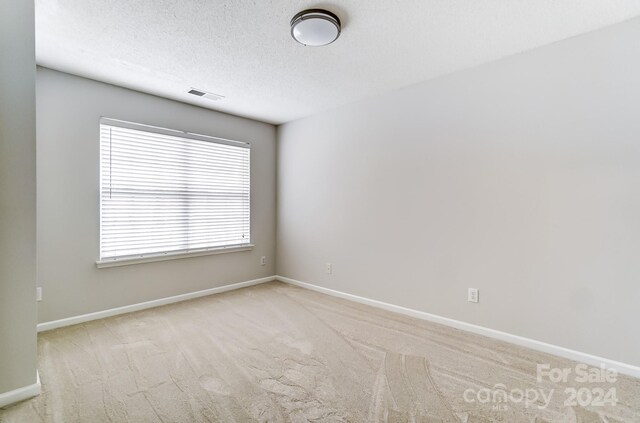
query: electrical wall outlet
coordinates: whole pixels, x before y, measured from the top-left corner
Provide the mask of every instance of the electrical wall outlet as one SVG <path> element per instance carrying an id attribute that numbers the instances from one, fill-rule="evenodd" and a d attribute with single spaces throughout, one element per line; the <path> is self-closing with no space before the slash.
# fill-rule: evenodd
<path id="1" fill-rule="evenodd" d="M 262 266 L 266 265 L 266 256 L 262 256 L 261 259 L 260 263 Z"/>
<path id="2" fill-rule="evenodd" d="M 36 301 L 42 301 L 42 287 L 37 287 L 36 290 Z"/>
<path id="3" fill-rule="evenodd" d="M 479 302 L 479 290 L 475 288 L 469 288 L 468 291 L 468 302 L 472 302 L 477 303 Z"/>
<path id="4" fill-rule="evenodd" d="M 330 263 L 326 263 L 326 265 L 325 270 L 327 274 L 331 274 L 332 272 L 332 264 Z"/>

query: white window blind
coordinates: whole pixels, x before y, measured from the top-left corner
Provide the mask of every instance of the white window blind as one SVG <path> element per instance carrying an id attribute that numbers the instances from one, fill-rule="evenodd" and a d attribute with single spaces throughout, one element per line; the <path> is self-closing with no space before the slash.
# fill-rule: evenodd
<path id="1" fill-rule="evenodd" d="M 114 260 L 205 251 L 227 247 L 238 247 L 250 244 L 250 144 L 102 118 L 100 122 L 100 260 Z"/>

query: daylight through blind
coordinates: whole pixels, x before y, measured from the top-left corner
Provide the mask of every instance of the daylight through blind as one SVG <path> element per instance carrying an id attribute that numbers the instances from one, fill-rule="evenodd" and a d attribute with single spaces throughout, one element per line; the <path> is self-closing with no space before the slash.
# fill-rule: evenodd
<path id="1" fill-rule="evenodd" d="M 229 141 L 110 120 L 102 119 L 100 125 L 101 209 L 100 255 L 102 260 L 175 253 L 183 253 L 224 247 L 241 246 L 250 244 L 250 149 L 248 144 Z"/>

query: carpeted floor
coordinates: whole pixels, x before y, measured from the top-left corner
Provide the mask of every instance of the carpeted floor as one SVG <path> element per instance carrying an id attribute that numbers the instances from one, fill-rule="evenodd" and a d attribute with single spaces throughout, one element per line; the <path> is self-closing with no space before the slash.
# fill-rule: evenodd
<path id="1" fill-rule="evenodd" d="M 548 364 L 550 368 L 575 368 L 576 363 L 501 342 L 275 282 L 39 334 L 39 368 L 43 391 L 41 396 L 0 411 L 0 422 L 295 422 L 359 422 L 372 421 L 407 422 L 640 422 L 640 380 L 618 375 L 616 383 L 577 383 L 573 373 L 566 383 L 553 384 L 546 376 L 540 383 L 536 379 L 536 363 Z M 571 405 L 572 386 L 584 390 L 576 396 L 585 406 Z M 612 406 L 611 388 L 618 401 Z"/>

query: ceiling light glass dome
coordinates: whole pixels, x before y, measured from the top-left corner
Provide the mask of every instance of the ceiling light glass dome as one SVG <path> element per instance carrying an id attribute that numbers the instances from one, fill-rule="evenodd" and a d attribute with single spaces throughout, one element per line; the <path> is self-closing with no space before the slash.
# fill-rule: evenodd
<path id="1" fill-rule="evenodd" d="M 328 11 L 321 9 L 309 9 L 296 14 L 291 21 L 291 36 L 298 42 L 307 46 L 322 46 L 327 45 L 333 42 L 339 37 L 341 30 L 341 24 L 339 18 L 334 14 Z"/>

